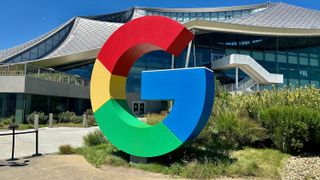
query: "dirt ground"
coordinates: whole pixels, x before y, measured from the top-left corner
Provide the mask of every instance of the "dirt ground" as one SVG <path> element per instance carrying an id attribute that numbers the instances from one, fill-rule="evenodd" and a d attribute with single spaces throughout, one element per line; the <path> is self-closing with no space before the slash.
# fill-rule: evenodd
<path id="1" fill-rule="evenodd" d="M 120 167 L 105 166 L 101 168 L 96 168 L 87 162 L 82 156 L 76 155 L 46 155 L 41 157 L 26 159 L 22 159 L 15 163 L 10 163 L 6 161 L 0 161 L 0 179 L 5 180 L 9 179 L 12 180 L 22 180 L 20 179 L 29 180 L 39 179 L 44 180 L 54 179 L 83 180 L 102 180 L 110 179 L 115 180 L 120 179 L 118 180 L 130 179 L 134 180 L 161 179 L 170 179 L 170 177 L 165 175 L 154 173 L 147 172 L 140 170 L 130 168 Z"/>

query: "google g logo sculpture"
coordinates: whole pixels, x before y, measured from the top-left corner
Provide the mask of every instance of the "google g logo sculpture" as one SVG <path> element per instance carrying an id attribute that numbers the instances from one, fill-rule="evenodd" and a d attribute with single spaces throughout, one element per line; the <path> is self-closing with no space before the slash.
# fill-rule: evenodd
<path id="1" fill-rule="evenodd" d="M 142 157 L 152 157 L 165 154 L 174 150 L 187 141 L 196 137 L 204 127 L 210 115 L 214 98 L 214 75 L 212 71 L 206 68 L 194 68 L 169 70 L 149 71 L 142 73 L 141 92 L 141 98 L 147 100 L 174 100 L 172 111 L 161 123 L 152 126 L 138 120 L 131 112 L 126 101 L 126 81 L 128 73 L 136 60 L 144 54 L 156 50 L 162 50 L 172 54 L 178 56 L 193 38 L 193 34 L 180 24 L 166 17 L 154 16 L 147 16 L 130 21 L 122 26 L 112 34 L 102 48 L 95 63 L 91 80 L 91 100 L 93 111 L 99 126 L 104 134 L 111 143 L 121 150 L 129 154 Z"/>

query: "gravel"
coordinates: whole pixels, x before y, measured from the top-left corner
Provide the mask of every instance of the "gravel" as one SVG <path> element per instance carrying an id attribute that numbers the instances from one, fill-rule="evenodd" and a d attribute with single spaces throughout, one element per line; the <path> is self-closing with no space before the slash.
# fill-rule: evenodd
<path id="1" fill-rule="evenodd" d="M 285 180 L 305 180 L 303 179 L 312 180 L 320 180 L 320 157 L 292 157 L 290 158 L 289 158 L 284 167 L 282 171 L 282 179 Z"/>

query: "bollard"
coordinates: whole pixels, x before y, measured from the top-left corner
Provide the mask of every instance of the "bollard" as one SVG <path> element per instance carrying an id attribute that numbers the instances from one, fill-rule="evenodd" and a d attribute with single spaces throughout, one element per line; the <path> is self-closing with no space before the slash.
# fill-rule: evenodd
<path id="1" fill-rule="evenodd" d="M 32 155 L 34 157 L 39 156 L 43 155 L 42 154 L 38 152 L 39 146 L 39 114 L 35 114 L 34 119 L 34 128 L 36 135 L 36 140 L 35 138 L 36 142 L 36 153 Z"/>
<path id="2" fill-rule="evenodd" d="M 52 128 L 53 126 L 53 113 L 49 113 L 49 128 Z"/>
<path id="3" fill-rule="evenodd" d="M 34 130 L 38 130 L 39 126 L 38 127 L 39 123 L 39 114 L 35 114 L 34 117 Z"/>
<path id="4" fill-rule="evenodd" d="M 87 121 L 87 117 L 86 114 L 83 114 L 83 127 L 88 127 Z"/>

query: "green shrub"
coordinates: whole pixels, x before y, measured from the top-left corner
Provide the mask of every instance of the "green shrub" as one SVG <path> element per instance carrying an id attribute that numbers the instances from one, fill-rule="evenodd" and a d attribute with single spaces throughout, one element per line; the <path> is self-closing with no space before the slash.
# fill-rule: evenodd
<path id="1" fill-rule="evenodd" d="M 217 116 L 213 116 L 211 117 L 207 126 L 201 134 L 199 140 L 205 143 L 210 143 L 206 145 L 213 149 L 227 152 L 228 150 L 240 148 L 245 146 L 249 146 L 257 142 L 262 141 L 268 138 L 267 134 L 267 130 L 254 121 L 244 118 L 239 117 L 231 112 L 225 112 Z"/>
<path id="2" fill-rule="evenodd" d="M 105 137 L 101 131 L 99 130 L 95 130 L 95 131 L 90 133 L 83 137 L 84 143 L 87 146 L 95 146 L 100 144 L 107 143 L 107 141 Z"/>
<path id="3" fill-rule="evenodd" d="M 149 114 L 146 115 L 147 120 L 146 118 L 146 123 L 150 125 L 155 125 L 159 123 L 166 118 L 167 114 L 163 113 L 159 114 L 153 113 Z"/>
<path id="4" fill-rule="evenodd" d="M 14 121 L 14 116 L 10 116 L 10 117 L 2 119 L 0 121 L 3 125 L 8 125 L 13 123 Z"/>
<path id="5" fill-rule="evenodd" d="M 82 116 L 77 116 L 74 112 L 66 111 L 67 112 L 63 112 L 59 114 L 58 115 L 58 122 L 62 123 L 66 123 L 71 122 L 78 123 L 82 122 Z"/>
<path id="6" fill-rule="evenodd" d="M 320 112 L 306 107 L 275 106 L 264 110 L 261 114 L 262 124 L 269 130 L 270 136 L 275 146 L 279 149 L 285 152 L 294 153 L 301 152 L 302 148 L 313 150 L 320 147 Z"/>
<path id="7" fill-rule="evenodd" d="M 69 145 L 61 145 L 59 148 L 59 153 L 62 154 L 74 154 L 75 152 L 75 150 Z"/>
<path id="8" fill-rule="evenodd" d="M 33 125 L 34 123 L 34 118 L 35 114 L 38 114 L 39 116 L 39 124 L 47 124 L 48 120 L 48 116 L 46 116 L 44 112 L 34 112 L 30 114 L 27 116 L 27 119 L 28 123 Z"/>
<path id="9" fill-rule="evenodd" d="M 89 109 L 86 111 L 87 121 L 88 126 L 91 126 L 96 125 L 96 122 L 92 109 Z"/>

